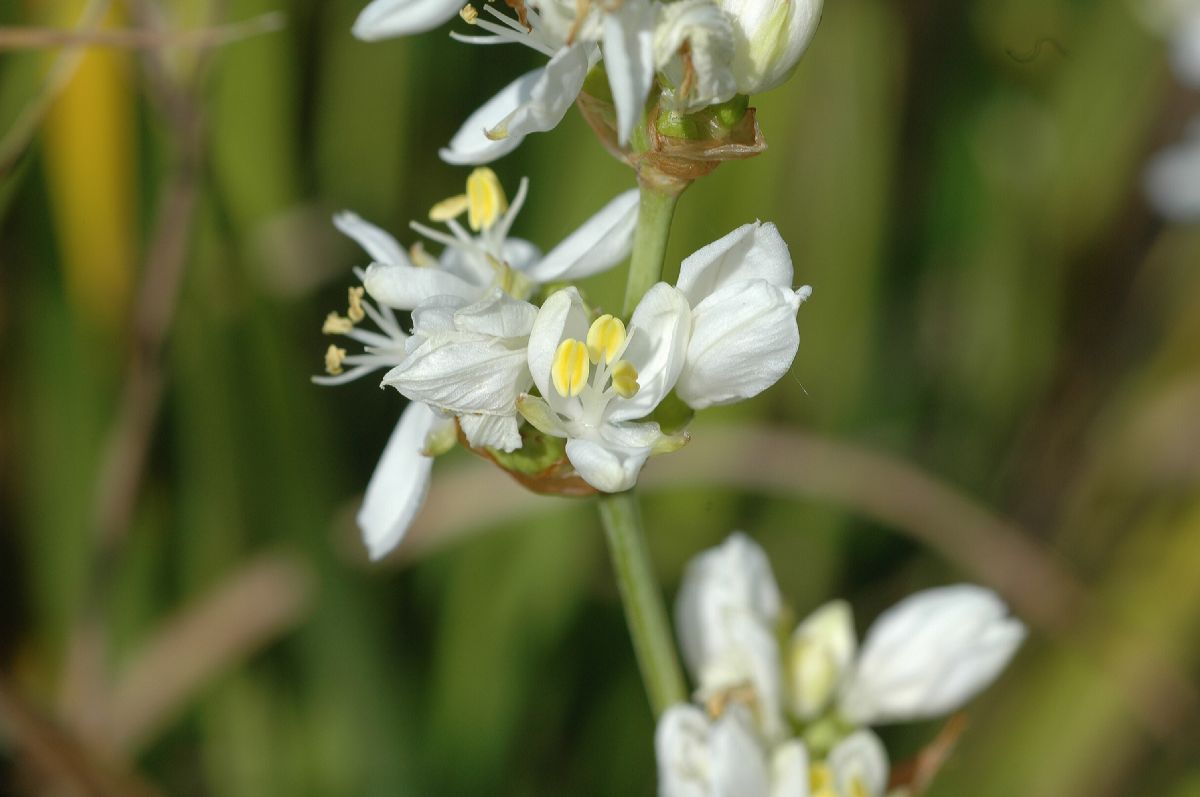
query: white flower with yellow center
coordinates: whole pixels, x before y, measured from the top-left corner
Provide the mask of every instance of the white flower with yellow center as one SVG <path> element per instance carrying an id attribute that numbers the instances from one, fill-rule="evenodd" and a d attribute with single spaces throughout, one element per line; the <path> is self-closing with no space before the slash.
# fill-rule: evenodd
<path id="1" fill-rule="evenodd" d="M 599 491 L 616 492 L 632 488 L 646 459 L 656 451 L 678 447 L 679 439 L 666 437 L 656 423 L 643 421 L 672 389 L 683 363 L 691 314 L 685 299 L 672 287 L 661 282 L 650 290 L 634 310 L 628 331 L 620 320 L 608 314 L 591 321 L 581 297 L 573 287 L 551 294 L 540 310 L 529 337 L 528 365 L 541 397 L 523 396 L 517 406 L 527 420 L 544 433 L 567 439 L 565 453 L 582 478 Z"/>
<path id="2" fill-rule="evenodd" d="M 871 731 L 858 731 L 836 745 L 826 758 L 814 761 L 802 740 L 792 738 L 773 745 L 759 735 L 750 716 L 742 705 L 730 705 L 715 716 L 694 706 L 681 704 L 668 708 L 659 719 L 655 737 L 659 797 L 712 797 L 719 794 L 740 797 L 882 797 L 887 784 L 889 765 L 883 745 Z"/>

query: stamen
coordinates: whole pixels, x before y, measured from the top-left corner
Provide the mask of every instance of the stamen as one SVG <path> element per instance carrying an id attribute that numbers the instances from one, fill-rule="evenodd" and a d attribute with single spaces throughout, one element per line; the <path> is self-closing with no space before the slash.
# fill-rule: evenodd
<path id="1" fill-rule="evenodd" d="M 561 342 L 555 354 L 551 372 L 553 384 L 559 395 L 565 398 L 578 396 L 586 386 L 590 370 L 587 346 L 580 340 L 568 339 Z"/>
<path id="2" fill-rule="evenodd" d="M 467 181 L 467 199 L 468 223 L 471 229 L 476 232 L 488 229 L 503 215 L 508 206 L 507 199 L 497 176 L 489 167 L 479 167 L 472 172 Z"/>
<path id="3" fill-rule="evenodd" d="M 827 790 L 832 790 L 834 783 L 833 773 L 828 765 L 824 763 L 816 763 L 811 765 L 809 770 L 810 788 L 814 794 L 819 794 Z"/>
<path id="4" fill-rule="evenodd" d="M 618 360 L 612 368 L 612 385 L 619 396 L 626 399 L 631 398 L 639 392 L 640 388 L 637 369 L 633 364 L 626 360 Z"/>
<path id="5" fill-rule="evenodd" d="M 478 18 L 478 12 L 472 5 L 468 4 L 462 7 L 459 12 L 459 16 L 468 24 L 474 24 Z"/>
<path id="6" fill-rule="evenodd" d="M 342 364 L 347 356 L 346 350 L 335 345 L 331 344 L 328 348 L 325 354 L 325 368 L 327 373 L 331 375 L 337 375 L 342 373 Z"/>
<path id="7" fill-rule="evenodd" d="M 409 252 L 409 256 L 414 265 L 418 267 L 430 267 L 438 265 L 438 261 L 426 251 L 422 242 L 419 241 L 411 245 Z"/>
<path id="8" fill-rule="evenodd" d="M 322 327 L 322 333 L 328 335 L 334 334 L 339 335 L 345 335 L 353 329 L 353 322 L 349 319 L 341 316 L 334 312 L 332 312 L 327 315 Z"/>
<path id="9" fill-rule="evenodd" d="M 598 364 L 602 359 L 606 364 L 610 364 L 620 354 L 626 339 L 626 328 L 621 320 L 609 314 L 605 314 L 596 319 L 590 327 L 587 336 L 587 346 L 592 364 Z"/>
<path id="10" fill-rule="evenodd" d="M 362 301 L 365 291 L 364 287 L 359 286 L 348 288 L 348 310 L 347 315 L 348 319 L 352 324 L 356 324 L 364 320 L 365 314 Z"/>
<path id="11" fill-rule="evenodd" d="M 446 222 L 461 215 L 468 209 L 468 198 L 466 194 L 460 194 L 438 202 L 431 208 L 428 215 L 431 220 L 437 222 Z"/>

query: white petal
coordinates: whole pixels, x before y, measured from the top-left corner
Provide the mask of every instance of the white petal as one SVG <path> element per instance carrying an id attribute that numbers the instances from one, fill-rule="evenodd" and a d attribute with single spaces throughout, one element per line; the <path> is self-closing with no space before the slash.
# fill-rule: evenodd
<path id="1" fill-rule="evenodd" d="M 440 150 L 440 157 L 448 163 L 458 165 L 477 165 L 491 162 L 514 150 L 528 133 L 550 130 L 559 123 L 577 96 L 587 72 L 587 54 L 581 45 L 560 50 L 545 68 L 531 71 L 511 83 L 469 117 L 452 139 L 448 147 Z"/>
<path id="2" fill-rule="evenodd" d="M 834 781 L 840 794 L 853 795 L 863 794 L 867 797 L 882 797 L 887 786 L 890 768 L 885 748 L 877 736 L 869 730 L 860 730 L 836 745 L 828 756 L 828 763 L 833 773 Z"/>
<path id="3" fill-rule="evenodd" d="M 1146 169 L 1144 179 L 1145 189 L 1150 202 L 1161 215 L 1173 221 L 1185 222 L 1200 219 L 1200 119 L 1192 121 L 1192 128 L 1183 140 L 1165 149 L 1153 157 Z"/>
<path id="4" fill-rule="evenodd" d="M 840 709 L 849 721 L 867 725 L 932 718 L 954 711 L 993 681 L 1011 659 L 1026 634 L 1023 624 L 1009 616 L 1004 602 L 990 590 L 970 585 L 960 585 L 923 591 L 908 598 L 883 613 L 867 633 L 857 665 L 841 696 Z"/>
<path id="5" fill-rule="evenodd" d="M 368 294 L 380 303 L 396 309 L 411 310 L 428 300 L 438 296 L 456 296 L 473 302 L 481 295 L 482 289 L 438 268 L 374 263 L 366 271 L 364 285 Z"/>
<path id="6" fill-rule="evenodd" d="M 478 415 L 462 415 L 459 419 L 463 431 L 470 445 L 475 448 L 493 448 L 510 452 L 521 447 L 522 441 L 516 416 Z"/>
<path id="7" fill-rule="evenodd" d="M 373 261 L 386 265 L 407 266 L 411 264 L 403 249 L 394 237 L 382 229 L 364 220 L 356 214 L 344 210 L 333 217 L 333 223 L 338 230 L 354 240 L 366 251 Z"/>
<path id="8" fill-rule="evenodd" d="M 427 406 L 418 402 L 411 402 L 405 409 L 387 444 L 366 489 L 364 500 L 357 518 L 370 558 L 376 560 L 384 556 L 399 544 L 424 501 L 428 490 L 432 458 L 422 455 L 427 438 L 439 424 L 446 423 Z"/>
<path id="9" fill-rule="evenodd" d="M 655 736 L 655 745 L 658 773 L 658 797 L 710 797 L 713 793 L 709 779 L 710 761 L 709 744 L 710 722 L 702 710 L 690 705 L 678 704 L 668 708 L 658 720 Z"/>
<path id="10" fill-rule="evenodd" d="M 764 738 L 775 741 L 786 735 L 787 727 L 784 720 L 783 680 L 779 645 L 774 629 L 752 613 L 742 610 L 729 610 L 722 619 L 719 631 L 711 636 L 709 650 L 697 677 L 698 695 L 706 701 L 748 686 L 754 692 L 754 717 Z"/>
<path id="11" fill-rule="evenodd" d="M 411 351 L 418 345 L 430 336 L 439 333 L 456 331 L 454 320 L 457 312 L 470 304 L 468 300 L 458 296 L 442 295 L 433 297 L 412 310 L 412 317 L 414 337 L 409 339 L 410 345 L 407 351 Z M 420 340 L 413 340 L 419 336 Z"/>
<path id="12" fill-rule="evenodd" d="M 796 314 L 801 301 L 792 291 L 778 288 L 761 279 L 728 283 L 699 303 L 693 311 L 693 324 L 685 364 L 676 386 L 679 397 L 695 409 L 734 402 L 755 396 L 774 384 L 790 369 L 798 349 L 799 337 Z"/>
<path id="13" fill-rule="evenodd" d="M 522 239 L 510 237 L 506 239 L 502 249 L 505 262 L 513 269 L 528 273 L 528 270 L 542 259 L 542 254 L 540 249 L 532 243 Z"/>
<path id="14" fill-rule="evenodd" d="M 501 138 L 511 136 L 521 138 L 530 133 L 548 131 L 557 126 L 576 99 L 582 87 L 588 68 L 588 59 L 585 46 L 580 43 L 561 49 L 553 56 L 536 81 L 529 85 L 528 94 L 520 98 L 519 105 L 503 118 L 495 120 L 489 129 L 490 136 Z"/>
<path id="15" fill-rule="evenodd" d="M 639 473 L 650 453 L 650 448 L 637 449 L 620 447 L 597 441 L 574 438 L 568 440 L 565 447 L 566 455 L 581 477 L 589 484 L 602 492 L 615 493 L 630 489 L 635 485 Z"/>
<path id="16" fill-rule="evenodd" d="M 725 236 L 692 254 L 682 262 L 677 287 L 686 295 L 693 306 L 725 285 L 736 281 L 762 279 L 779 288 L 790 289 L 793 277 L 792 261 L 786 245 L 774 224 L 755 222 L 738 228 Z"/>
<path id="17" fill-rule="evenodd" d="M 561 280 L 582 279 L 614 266 L 626 258 L 631 250 L 633 233 L 636 226 L 639 199 L 637 189 L 632 189 L 618 196 L 566 238 L 537 263 L 525 270 L 526 275 L 537 282 L 546 283 Z"/>
<path id="18" fill-rule="evenodd" d="M 421 401 L 453 414 L 475 413 L 508 415 L 515 412 L 515 400 L 530 384 L 524 348 L 511 348 L 505 341 L 489 336 L 458 332 L 432 334 L 384 377 L 382 384 L 394 387 L 411 400 Z"/>
<path id="19" fill-rule="evenodd" d="M 835 600 L 824 605 L 815 611 L 796 628 L 791 638 L 788 657 L 789 681 L 792 713 L 801 721 L 811 721 L 824 712 L 846 677 L 854 659 L 856 642 L 853 618 L 849 605 L 845 601 Z"/>
<path id="20" fill-rule="evenodd" d="M 454 315 L 454 326 L 460 330 L 505 339 L 523 339 L 529 336 L 539 308 L 527 302 L 515 299 L 497 287 L 483 299 L 476 303 L 458 310 Z"/>
<path id="21" fill-rule="evenodd" d="M 654 6 L 646 0 L 625 0 L 617 10 L 607 13 L 604 20 L 603 49 L 605 65 L 616 109 L 619 144 L 623 145 L 628 142 L 634 127 L 641 118 L 649 89 L 655 74 L 653 46 L 653 36 L 656 14 Z"/>
<path id="22" fill-rule="evenodd" d="M 553 406 L 558 395 L 551 385 L 551 371 L 556 350 L 563 339 L 569 338 L 586 340 L 589 323 L 582 299 L 574 287 L 557 291 L 546 299 L 539 311 L 529 336 L 528 351 L 528 366 L 538 390 Z"/>
<path id="23" fill-rule="evenodd" d="M 1172 66 L 1179 81 L 1192 88 L 1200 88 L 1200 6 L 1189 14 L 1185 15 L 1172 35 L 1170 53 Z"/>
<path id="24" fill-rule="evenodd" d="M 803 742 L 793 739 L 776 747 L 770 760 L 771 778 L 771 786 L 770 797 L 809 797 L 810 787 L 809 756 Z"/>
<path id="25" fill-rule="evenodd" d="M 664 283 L 658 283 L 649 290 L 635 309 L 631 318 L 629 343 L 623 357 L 635 366 L 638 372 L 639 392 L 629 399 L 615 398 L 610 405 L 609 420 L 617 422 L 642 418 L 649 414 L 675 386 L 685 361 L 691 324 L 691 312 L 686 299 L 678 290 Z"/>
<path id="26" fill-rule="evenodd" d="M 462 5 L 458 0 L 372 0 L 359 15 L 351 31 L 358 39 L 373 41 L 391 37 L 420 33 L 436 28 L 456 16 Z"/>
<path id="27" fill-rule="evenodd" d="M 770 797 L 769 773 L 764 750 L 754 734 L 740 706 L 733 706 L 714 722 L 710 736 L 712 760 L 714 794 L 732 797 Z"/>

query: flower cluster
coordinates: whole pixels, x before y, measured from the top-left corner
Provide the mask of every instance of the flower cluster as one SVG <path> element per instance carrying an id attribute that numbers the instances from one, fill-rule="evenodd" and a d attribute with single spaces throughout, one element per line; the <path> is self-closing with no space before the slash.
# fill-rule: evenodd
<path id="1" fill-rule="evenodd" d="M 660 797 L 731 794 L 752 797 L 878 797 L 886 792 L 890 769 L 886 751 L 870 726 L 934 718 L 954 711 L 998 677 L 1022 641 L 1026 631 L 994 593 L 976 586 L 959 585 L 918 592 L 880 615 L 858 649 L 849 605 L 837 600 L 820 607 L 781 641 L 782 601 L 765 552 L 746 536 L 735 532 L 723 545 L 700 554 L 689 566 L 678 599 L 676 617 L 683 657 L 696 684 L 697 705 L 676 705 L 660 718 L 656 739 Z"/>
<path id="2" fill-rule="evenodd" d="M 372 40 L 423 32 L 444 24 L 456 16 L 485 35 L 451 34 L 461 42 L 486 45 L 509 43 L 527 46 L 549 58 L 547 65 L 519 77 L 470 116 L 440 154 L 448 164 L 486 164 L 514 150 L 529 133 L 549 131 L 558 124 L 583 90 L 593 67 L 604 66 L 597 76 L 601 89 L 589 84 L 588 93 L 606 95 L 614 109 L 618 145 L 628 144 L 649 100 L 655 100 L 662 110 L 690 113 L 775 87 L 788 77 L 807 47 L 821 15 L 822 0 L 620 0 L 610 3 L 587 0 L 506 0 L 507 14 L 490 3 L 461 6 L 461 0 L 373 0 L 357 19 L 353 32 L 362 39 Z"/>
<path id="3" fill-rule="evenodd" d="M 446 232 L 415 222 L 412 229 L 445 248 L 436 258 L 418 244 L 406 252 L 390 235 L 349 213 L 335 217 L 337 227 L 360 243 L 374 261 L 358 274 L 363 285 L 350 289 L 347 314 L 329 314 L 323 331 L 361 343 L 366 349 L 357 355 L 331 344 L 325 356 L 327 375 L 315 381 L 336 385 L 387 367 L 383 382 L 410 399 L 368 487 L 359 520 L 370 555 L 378 559 L 398 544 L 425 497 L 433 458 L 459 439 L 549 492 L 557 489 L 532 477 L 542 472 L 570 470 L 572 492 L 618 492 L 631 488 L 648 457 L 680 448 L 688 438 L 683 428 L 691 411 L 752 397 L 776 382 L 789 369 L 800 342 L 795 313 L 811 289 L 792 289 L 793 271 L 788 248 L 773 225 L 756 222 L 742 226 L 683 260 L 676 286 L 658 282 L 641 299 L 628 322 L 590 305 L 576 287 L 548 288 L 604 271 L 629 255 L 637 207 L 636 191 L 619 195 L 544 256 L 533 243 L 508 235 L 529 187 L 523 180 L 511 205 L 492 170 L 479 167 L 467 179 L 466 192 L 434 205 L 429 217 L 446 225 Z M 686 410 L 665 419 L 659 409 L 669 397 Z M 411 312 L 411 332 L 402 328 L 395 311 Z"/>

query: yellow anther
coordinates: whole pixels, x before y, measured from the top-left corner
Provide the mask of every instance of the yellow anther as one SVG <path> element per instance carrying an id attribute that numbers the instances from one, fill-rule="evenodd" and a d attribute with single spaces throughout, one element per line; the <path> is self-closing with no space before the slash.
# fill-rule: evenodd
<path id="1" fill-rule="evenodd" d="M 348 290 L 348 310 L 347 315 L 348 319 L 352 324 L 356 324 L 362 321 L 365 317 L 365 312 L 362 305 L 362 301 L 365 291 L 363 287 L 350 287 Z"/>
<path id="2" fill-rule="evenodd" d="M 342 364 L 347 355 L 346 350 L 331 344 L 328 348 L 325 354 L 325 368 L 327 373 L 331 375 L 337 375 L 342 373 Z"/>
<path id="3" fill-rule="evenodd" d="M 336 313 L 331 312 L 327 316 L 323 324 L 322 329 L 322 334 L 345 334 L 352 330 L 354 325 L 348 318 L 341 316 Z"/>
<path id="4" fill-rule="evenodd" d="M 871 797 L 863 778 L 855 776 L 851 780 L 849 788 L 851 793 L 846 797 Z"/>
<path id="5" fill-rule="evenodd" d="M 832 769 L 825 763 L 815 763 L 810 766 L 809 772 L 810 780 L 810 788 L 812 792 L 817 793 L 828 790 L 832 791 L 834 787 L 834 779 Z"/>
<path id="6" fill-rule="evenodd" d="M 633 364 L 626 360 L 618 360 L 612 368 L 612 384 L 618 395 L 624 398 L 631 398 L 639 392 L 638 372 Z"/>
<path id="7" fill-rule="evenodd" d="M 423 243 L 418 241 L 410 246 L 409 251 L 409 257 L 413 264 L 418 267 L 429 267 L 438 265 L 438 261 L 425 250 Z"/>
<path id="8" fill-rule="evenodd" d="M 468 24 L 474 24 L 478 18 L 478 12 L 471 4 L 466 4 L 459 10 L 459 16 Z"/>
<path id="9" fill-rule="evenodd" d="M 607 365 L 620 354 L 626 339 L 626 328 L 621 320 L 609 314 L 605 314 L 596 319 L 589 329 L 587 337 L 587 346 L 592 363 L 599 363 L 602 358 Z"/>
<path id="10" fill-rule="evenodd" d="M 564 397 L 579 396 L 587 382 L 590 370 L 587 348 L 583 341 L 568 339 L 561 342 L 556 351 L 551 372 L 553 384 L 557 392 Z"/>
<path id="11" fill-rule="evenodd" d="M 505 194 L 497 176 L 489 167 L 479 167 L 472 172 L 467 181 L 467 198 L 468 224 L 473 231 L 490 229 L 506 210 L 508 205 Z"/>
<path id="12" fill-rule="evenodd" d="M 436 203 L 429 211 L 429 219 L 436 222 L 445 222 L 457 218 L 468 209 L 468 199 L 466 194 L 459 194 Z"/>

